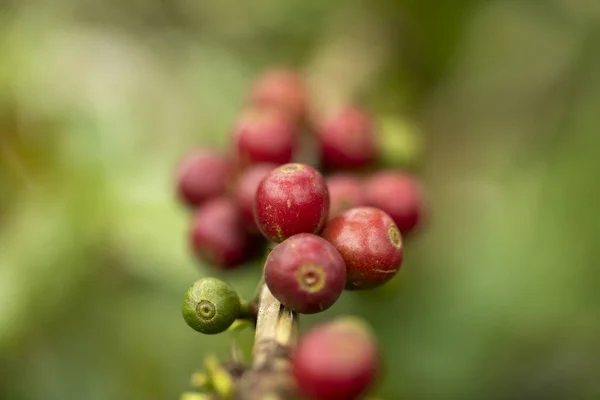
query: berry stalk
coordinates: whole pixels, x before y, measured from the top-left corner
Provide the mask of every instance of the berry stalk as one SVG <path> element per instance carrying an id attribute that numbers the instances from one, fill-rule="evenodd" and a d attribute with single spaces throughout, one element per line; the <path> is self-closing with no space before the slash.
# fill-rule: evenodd
<path id="1" fill-rule="evenodd" d="M 297 393 L 290 373 L 291 369 L 290 352 L 296 344 L 298 336 L 298 315 L 284 307 L 271 293 L 265 284 L 261 282 L 259 294 L 257 322 L 256 326 L 252 365 L 248 371 L 244 373 L 236 385 L 236 399 L 245 400 L 259 400 L 263 399 L 282 400 L 291 400 L 300 399 Z"/>

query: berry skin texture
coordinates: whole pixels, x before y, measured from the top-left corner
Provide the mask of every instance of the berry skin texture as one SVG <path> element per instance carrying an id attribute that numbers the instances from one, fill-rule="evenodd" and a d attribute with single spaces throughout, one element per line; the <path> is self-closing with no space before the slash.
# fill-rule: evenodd
<path id="1" fill-rule="evenodd" d="M 292 373 L 298 389 L 303 395 L 312 400 L 353 400 L 361 398 L 370 389 L 377 377 L 380 369 L 380 357 L 378 347 L 371 328 L 356 318 L 348 317 L 337 319 L 331 322 L 315 326 L 301 337 L 298 346 L 292 356 Z"/>
<path id="2" fill-rule="evenodd" d="M 275 298 L 286 307 L 301 314 L 312 314 L 324 311 L 332 306 L 340 296 L 344 289 L 346 281 L 346 269 L 344 261 L 338 252 L 330 243 L 318 236 L 307 233 L 302 233 L 293 236 L 276 246 L 270 253 L 266 260 L 264 273 L 267 286 Z"/>
<path id="3" fill-rule="evenodd" d="M 319 171 L 308 165 L 297 163 L 290 163 L 279 167 L 270 172 L 260 183 L 256 193 L 254 208 L 254 215 L 256 223 L 261 232 L 267 239 L 278 243 L 298 233 L 319 233 L 327 220 L 330 205 L 329 194 L 325 180 Z"/>
<path id="4" fill-rule="evenodd" d="M 318 131 L 318 135 L 321 148 L 321 156 L 324 165 L 330 168 L 349 169 L 362 167 L 367 165 L 375 159 L 377 146 L 374 125 L 369 115 L 364 111 L 357 107 L 347 107 L 332 115 L 322 126 Z"/>
<path id="5" fill-rule="evenodd" d="M 263 110 L 254 109 L 243 113 L 233 131 L 233 139 L 240 165 L 246 165 L 260 163 L 269 163 L 282 164 L 290 162 L 293 156 L 296 145 L 297 128 L 287 117 L 279 112 L 267 109 Z"/>
<path id="6" fill-rule="evenodd" d="M 199 332 L 206 334 L 216 334 L 225 331 L 240 316 L 241 305 L 239 297 L 236 291 L 226 283 L 216 278 L 208 277 L 196 281 L 187 291 L 183 302 L 182 313 L 185 321 L 190 327 Z"/>
<path id="7" fill-rule="evenodd" d="M 277 167 L 277 164 L 267 163 L 261 163 L 250 166 L 240 174 L 236 183 L 235 192 L 236 199 L 242 211 L 243 216 L 247 229 L 254 233 L 258 231 L 254 218 L 253 210 L 254 206 L 254 201 L 257 189 L 261 181 L 266 175 Z"/>
<path id="8" fill-rule="evenodd" d="M 308 93 L 304 80 L 294 71 L 284 67 L 277 67 L 267 71 L 256 81 L 251 90 L 249 102 L 253 106 L 259 108 L 268 108 L 278 110 L 290 118 L 291 121 L 298 122 L 304 119 L 306 115 L 308 106 Z"/>
<path id="9" fill-rule="evenodd" d="M 226 190 L 227 182 L 232 173 L 232 164 L 230 159 L 224 155 L 212 152 L 208 150 L 198 150 L 184 157 L 178 169 L 177 186 L 178 196 L 184 203 L 191 207 L 196 207 L 211 198 L 223 194 Z"/>
<path id="10" fill-rule="evenodd" d="M 391 217 L 380 209 L 369 207 L 356 207 L 348 210 L 329 221 L 322 234 L 323 238 L 331 242 L 341 255 L 345 262 L 347 270 L 347 278 L 346 289 L 350 290 L 371 289 L 381 285 L 393 278 L 401 266 L 403 258 L 403 246 L 401 234 Z"/>
<path id="11" fill-rule="evenodd" d="M 400 171 L 386 170 L 375 174 L 365 182 L 366 203 L 367 205 L 379 208 L 389 214 L 395 222 L 403 235 L 407 235 L 412 232 L 418 225 L 422 217 L 422 207 L 423 201 L 422 188 L 415 178 L 410 175 Z"/>
<path id="12" fill-rule="evenodd" d="M 330 196 L 330 208 L 329 217 L 330 219 L 338 215 L 348 209 L 364 205 L 365 200 L 364 199 L 365 196 L 363 186 L 361 180 L 353 175 L 340 173 L 338 174 L 332 175 L 327 178 L 327 184 Z"/>
<path id="13" fill-rule="evenodd" d="M 232 268 L 252 257 L 253 239 L 245 228 L 242 212 L 235 201 L 226 197 L 220 197 L 208 201 L 197 209 L 193 216 L 190 233 L 191 245 L 196 255 L 200 260 L 220 268 Z"/>

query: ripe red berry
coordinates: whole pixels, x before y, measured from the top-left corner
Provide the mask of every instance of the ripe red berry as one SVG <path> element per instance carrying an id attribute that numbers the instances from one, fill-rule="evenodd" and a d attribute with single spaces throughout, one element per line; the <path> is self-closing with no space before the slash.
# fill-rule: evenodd
<path id="1" fill-rule="evenodd" d="M 257 80 L 252 89 L 250 95 L 250 103 L 254 106 L 260 108 L 273 108 L 278 110 L 288 116 L 290 120 L 296 122 L 302 120 L 305 116 L 307 111 L 308 95 L 306 86 L 302 78 L 293 70 L 281 67 L 272 69 L 266 72 Z"/>
<path id="2" fill-rule="evenodd" d="M 337 174 L 328 177 L 326 180 L 330 196 L 330 208 L 329 217 L 330 219 L 338 215 L 342 212 L 348 209 L 364 205 L 364 192 L 362 183 L 360 179 L 350 174 Z"/>
<path id="3" fill-rule="evenodd" d="M 347 280 L 346 289 L 354 290 L 359 289 L 370 289 L 381 285 L 394 277 L 401 266 L 403 255 L 403 248 L 401 234 L 391 217 L 380 209 L 369 207 L 356 207 L 348 210 L 328 222 L 322 236 L 333 244 L 345 261 L 347 269 Z"/>
<path id="4" fill-rule="evenodd" d="M 291 237 L 276 246 L 270 253 L 266 261 L 264 270 L 265 282 L 271 292 L 285 307 L 302 314 L 314 314 L 330 308 L 336 301 L 344 290 L 346 279 L 346 269 L 343 259 L 336 249 L 330 243 L 318 236 L 307 233 L 301 233 Z"/>
<path id="5" fill-rule="evenodd" d="M 179 167 L 178 172 L 177 190 L 180 199 L 190 206 L 194 207 L 213 197 L 223 194 L 226 190 L 227 183 L 232 173 L 232 164 L 230 159 L 224 155 L 206 150 L 197 150 L 184 158 Z"/>
<path id="6" fill-rule="evenodd" d="M 250 166 L 240 174 L 236 183 L 235 194 L 237 201 L 241 209 L 246 226 L 251 232 L 258 232 L 254 218 L 253 212 L 255 195 L 260 182 L 267 174 L 277 167 L 277 164 L 267 163 L 262 163 Z"/>
<path id="7" fill-rule="evenodd" d="M 297 133 L 295 124 L 282 114 L 271 110 L 258 110 L 254 109 L 242 115 L 234 129 L 233 136 L 234 144 L 241 164 L 268 163 L 284 164 L 291 161 L 294 153 Z"/>
<path id="8" fill-rule="evenodd" d="M 324 177 L 317 170 L 310 166 L 298 163 L 290 163 L 279 167 L 270 172 L 260 183 L 256 193 L 254 208 L 255 220 L 259 229 L 266 238 L 274 242 L 280 242 L 298 233 L 319 233 L 327 219 L 329 208 L 329 195 Z"/>
<path id="9" fill-rule="evenodd" d="M 377 344 L 371 329 L 361 321 L 354 318 L 341 318 L 329 323 L 315 326 L 302 336 L 297 347 L 292 356 L 292 371 L 298 390 L 306 397 L 315 400 L 355 400 L 366 394 L 378 375 L 380 367 L 380 357 Z"/>
<path id="10" fill-rule="evenodd" d="M 224 197 L 220 197 L 208 201 L 197 209 L 193 217 L 190 233 L 190 239 L 194 252 L 200 260 L 210 263 L 217 267 L 228 268 L 236 266 L 245 261 L 252 255 L 254 241 L 245 229 L 244 222 L 241 210 L 234 200 Z"/>
<path id="11" fill-rule="evenodd" d="M 420 184 L 411 176 L 405 173 L 398 171 L 381 171 L 374 175 L 365 182 L 366 205 L 379 208 L 391 216 L 403 235 L 407 235 L 415 229 L 421 219 L 422 209 L 422 190 Z"/>
<path id="12" fill-rule="evenodd" d="M 376 141 L 374 125 L 369 115 L 364 111 L 356 107 L 347 107 L 336 113 L 326 120 L 322 127 L 318 130 L 318 134 L 321 147 L 321 154 L 322 160 L 325 166 L 333 168 L 355 168 L 364 166 L 373 161 L 376 155 Z"/>

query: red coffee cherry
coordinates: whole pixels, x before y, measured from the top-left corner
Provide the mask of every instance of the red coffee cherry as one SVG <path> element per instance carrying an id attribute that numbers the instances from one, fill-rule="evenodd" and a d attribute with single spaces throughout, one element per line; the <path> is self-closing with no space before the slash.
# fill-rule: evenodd
<path id="1" fill-rule="evenodd" d="M 379 208 L 391 216 L 404 236 L 410 233 L 416 228 L 420 221 L 422 216 L 423 199 L 421 186 L 414 177 L 404 172 L 388 170 L 390 171 L 382 171 L 375 174 L 365 182 L 365 200 L 367 205 Z"/>
<path id="2" fill-rule="evenodd" d="M 326 120 L 322 127 L 318 131 L 318 135 L 321 147 L 321 156 L 324 165 L 331 168 L 355 168 L 362 167 L 373 161 L 376 155 L 376 143 L 375 128 L 370 116 L 364 111 L 356 107 L 348 107 L 339 111 Z"/>
<path id="3" fill-rule="evenodd" d="M 189 206 L 194 207 L 199 205 L 211 198 L 223 194 L 226 190 L 228 180 L 232 174 L 232 163 L 230 159 L 224 155 L 208 150 L 201 149 L 191 153 L 183 159 L 178 169 L 177 186 L 178 195 L 183 202 Z"/>
<path id="4" fill-rule="evenodd" d="M 224 197 L 220 197 L 208 201 L 201 206 L 197 208 L 193 217 L 190 232 L 190 239 L 192 247 L 196 255 L 200 260 L 221 268 L 229 268 L 237 266 L 250 258 L 253 254 L 254 242 L 245 229 L 244 222 L 241 210 L 234 200 Z"/>
<path id="5" fill-rule="evenodd" d="M 292 371 L 298 390 L 306 397 L 313 400 L 353 400 L 361 398 L 371 388 L 379 373 L 380 367 L 380 357 L 378 347 L 371 329 L 363 322 L 355 318 L 340 318 L 329 323 L 315 326 L 302 336 L 297 347 L 292 356 Z"/>
<path id="6" fill-rule="evenodd" d="M 270 172 L 277 167 L 277 164 L 267 163 L 261 163 L 250 166 L 240 174 L 236 183 L 235 192 L 236 199 L 242 211 L 243 216 L 247 229 L 252 232 L 258 232 L 253 213 L 254 203 L 257 189 L 262 179 Z"/>
<path id="7" fill-rule="evenodd" d="M 346 211 L 329 221 L 323 232 L 322 236 L 333 244 L 345 261 L 347 269 L 347 278 L 346 289 L 353 290 L 374 288 L 383 284 L 391 279 L 401 267 L 403 256 L 402 238 L 397 226 L 389 215 L 379 209 L 371 207 L 357 207 Z"/>
<path id="8" fill-rule="evenodd" d="M 261 110 L 253 109 L 243 114 L 238 121 L 233 132 L 233 139 L 239 160 L 243 164 L 266 163 L 284 164 L 291 161 L 294 152 L 297 132 L 297 126 L 281 113 L 270 110 Z"/>
<path id="9" fill-rule="evenodd" d="M 312 314 L 324 311 L 332 306 L 337 300 L 343 291 L 346 283 L 346 269 L 343 259 L 334 247 L 330 243 L 318 236 L 307 233 L 301 233 L 291 237 L 276 246 L 270 253 L 266 260 L 264 274 L 266 283 L 273 296 L 279 300 L 285 307 L 302 314 Z"/>
<path id="10" fill-rule="evenodd" d="M 353 175 L 340 173 L 327 177 L 326 179 L 330 197 L 330 208 L 329 217 L 330 219 L 338 215 L 342 212 L 348 209 L 365 205 L 363 186 L 361 180 L 357 177 Z"/>
<path id="11" fill-rule="evenodd" d="M 304 81 L 298 73 L 288 68 L 278 67 L 267 71 L 257 80 L 252 89 L 250 95 L 250 102 L 252 106 L 259 108 L 269 108 L 276 109 L 289 117 L 291 121 L 297 122 L 305 118 L 308 106 L 308 92 Z"/>
<path id="12" fill-rule="evenodd" d="M 297 163 L 290 163 L 279 167 L 270 172 L 260 183 L 256 193 L 254 208 L 254 215 L 257 225 L 261 232 L 267 239 L 278 243 L 298 233 L 316 233 L 320 232 L 327 218 L 329 210 L 329 196 L 325 180 L 319 171 L 308 165 Z"/>

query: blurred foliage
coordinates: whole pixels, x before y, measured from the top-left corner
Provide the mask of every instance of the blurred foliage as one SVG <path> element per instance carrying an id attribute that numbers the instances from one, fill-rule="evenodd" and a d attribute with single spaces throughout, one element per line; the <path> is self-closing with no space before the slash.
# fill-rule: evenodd
<path id="1" fill-rule="evenodd" d="M 201 367 L 206 354 L 225 355 L 232 335 L 200 336 L 184 325 L 179 308 L 185 290 L 197 277 L 215 273 L 193 260 L 186 247 L 187 214 L 174 200 L 172 174 L 178 157 L 193 146 L 227 146 L 228 132 L 252 77 L 270 64 L 292 64 L 306 72 L 315 95 L 325 106 L 352 98 L 374 109 L 390 132 L 413 126 L 427 139 L 423 164 L 430 214 L 422 233 L 408 242 L 406 263 L 398 279 L 373 293 L 347 293 L 328 313 L 303 318 L 303 327 L 338 314 L 355 313 L 376 327 L 386 359 L 386 375 L 375 394 L 384 399 L 596 399 L 600 397 L 600 271 L 597 266 L 600 219 L 598 183 L 600 135 L 600 5 L 594 0 L 499 1 L 370 1 L 264 0 L 248 3 L 226 0 L 75 1 L 57 0 L 50 2 L 0 2 L 0 399 L 169 399 L 188 389 L 190 374 Z M 261 268 L 258 264 L 224 277 L 246 297 L 252 296 Z M 235 334 L 248 350 L 252 337 L 243 332 Z M 392 135 L 388 150 L 407 137 Z"/>

